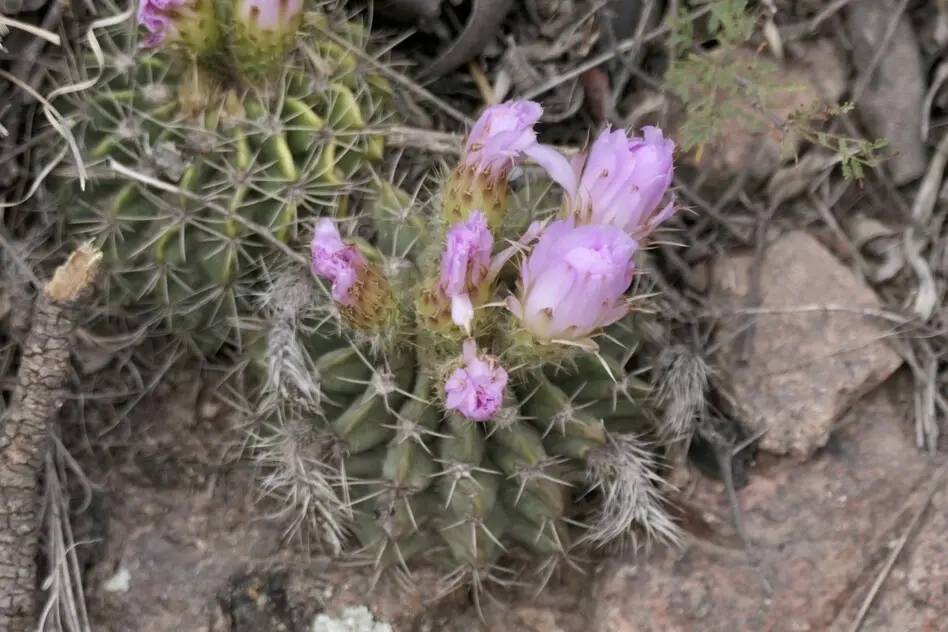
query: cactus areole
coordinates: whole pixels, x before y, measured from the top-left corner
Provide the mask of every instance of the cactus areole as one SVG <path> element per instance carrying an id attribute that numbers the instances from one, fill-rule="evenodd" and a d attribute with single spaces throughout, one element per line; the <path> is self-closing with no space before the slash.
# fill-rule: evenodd
<path id="1" fill-rule="evenodd" d="M 677 539 L 676 527 L 662 507 L 657 458 L 649 439 L 669 436 L 647 405 L 649 385 L 635 377 L 631 368 L 641 333 L 631 294 L 636 253 L 677 206 L 668 192 L 674 144 L 650 127 L 642 138 L 607 129 L 586 152 L 570 160 L 538 142 L 534 127 L 543 110 L 536 102 L 513 102 L 490 107 L 477 121 L 439 195 L 420 203 L 387 183 L 376 204 L 366 207 L 357 224 L 374 226 L 371 240 L 353 235 L 353 220 L 322 219 L 311 234 L 311 266 L 277 276 L 265 298 L 270 328 L 252 344 L 254 362 L 264 376 L 254 454 L 264 470 L 263 490 L 279 499 L 297 524 L 317 527 L 323 543 L 338 553 L 363 556 L 379 568 L 409 569 L 415 561 L 441 565 L 449 585 L 507 580 L 518 567 L 545 574 L 580 550 L 647 538 Z M 529 158 L 544 166 L 560 187 L 561 201 L 544 213 L 522 202 L 508 182 L 515 167 Z"/>

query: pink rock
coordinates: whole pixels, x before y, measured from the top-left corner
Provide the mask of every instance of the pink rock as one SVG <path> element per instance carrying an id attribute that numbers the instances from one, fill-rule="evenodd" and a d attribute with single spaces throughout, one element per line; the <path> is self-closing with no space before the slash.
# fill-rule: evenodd
<path id="1" fill-rule="evenodd" d="M 791 232 L 768 246 L 760 271 L 761 308 L 770 312 L 748 316 L 756 323 L 746 362 L 740 362 L 733 344 L 748 321 L 736 314 L 744 309 L 750 285 L 751 255 L 732 256 L 714 265 L 713 280 L 716 307 L 731 314 L 721 318 L 717 333 L 719 352 L 715 360 L 733 398 L 730 411 L 752 435 L 765 431 L 759 446 L 768 452 L 807 457 L 826 444 L 837 420 L 858 399 L 881 384 L 902 365 L 902 359 L 885 341 L 886 325 L 864 314 L 838 308 L 880 310 L 880 302 L 875 293 L 806 232 Z M 830 304 L 837 307 L 833 312 L 813 307 Z"/>

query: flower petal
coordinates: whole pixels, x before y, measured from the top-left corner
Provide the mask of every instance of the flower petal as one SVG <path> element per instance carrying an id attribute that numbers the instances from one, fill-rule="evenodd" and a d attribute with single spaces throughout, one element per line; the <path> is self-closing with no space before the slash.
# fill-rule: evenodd
<path id="1" fill-rule="evenodd" d="M 474 339 L 467 339 L 463 345 L 463 366 L 456 369 L 445 383 L 445 409 L 456 411 L 470 420 L 485 421 L 493 417 L 500 409 L 503 403 L 508 377 L 507 373 L 499 364 L 495 357 L 487 355 L 477 355 Z"/>
<path id="2" fill-rule="evenodd" d="M 536 144 L 525 150 L 524 154 L 546 170 L 550 177 L 562 187 L 569 196 L 575 194 L 578 183 L 574 169 L 569 160 L 558 151 L 545 145 Z"/>
<path id="3" fill-rule="evenodd" d="M 494 176 L 498 176 L 504 173 L 523 158 L 525 150 L 536 144 L 536 134 L 533 128 L 541 116 L 544 108 L 538 103 L 530 101 L 513 101 L 491 106 L 484 111 L 474 124 L 466 140 L 460 163 L 480 173 L 488 173 Z"/>
<path id="4" fill-rule="evenodd" d="M 465 329 L 469 334 L 471 330 L 471 323 L 473 319 L 474 313 L 473 305 L 468 294 L 457 294 L 451 297 L 451 309 L 452 321 L 459 326 Z"/>
<path id="5" fill-rule="evenodd" d="M 635 237 L 644 237 L 670 217 L 671 213 L 658 213 L 658 209 L 673 180 L 673 164 L 674 142 L 663 138 L 660 128 L 647 127 L 642 129 L 644 137 L 630 137 L 625 130 L 604 130 L 589 147 L 576 189 L 568 200 L 566 206 L 567 213 L 581 224 L 616 225 Z"/>

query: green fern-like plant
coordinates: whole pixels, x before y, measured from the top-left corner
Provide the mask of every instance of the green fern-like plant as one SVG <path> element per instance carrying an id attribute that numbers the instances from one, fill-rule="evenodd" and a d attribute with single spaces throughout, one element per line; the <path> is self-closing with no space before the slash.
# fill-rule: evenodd
<path id="1" fill-rule="evenodd" d="M 860 139 L 819 129 L 814 124 L 848 112 L 852 108 L 851 104 L 828 108 L 817 102 L 799 108 L 786 117 L 777 116 L 772 105 L 780 92 L 797 90 L 798 86 L 778 81 L 779 68 L 773 60 L 762 54 L 749 54 L 745 49 L 757 26 L 757 18 L 750 10 L 748 0 L 695 0 L 684 4 L 669 20 L 670 31 L 668 45 L 674 53 L 674 60 L 664 74 L 662 85 L 684 103 L 685 118 L 678 131 L 682 148 L 687 151 L 696 150 L 699 160 L 704 147 L 721 138 L 729 121 L 737 121 L 749 131 L 770 131 L 783 141 L 791 137 L 800 138 L 835 152 L 840 156 L 842 173 L 845 178 L 862 179 L 865 169 L 878 165 L 878 151 L 886 146 L 884 139 Z M 706 51 L 699 47 L 694 18 L 696 12 L 706 15 L 702 39 L 715 42 L 714 50 Z"/>

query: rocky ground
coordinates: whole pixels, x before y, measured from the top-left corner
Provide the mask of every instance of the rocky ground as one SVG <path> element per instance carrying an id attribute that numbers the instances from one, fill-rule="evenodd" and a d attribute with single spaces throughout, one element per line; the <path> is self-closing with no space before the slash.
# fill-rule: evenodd
<path id="1" fill-rule="evenodd" d="M 124 460 L 89 471 L 101 484 L 96 513 L 101 542 L 87 576 L 90 610 L 97 630 L 199 631 L 348 630 L 315 621 L 364 621 L 355 630 L 494 630 L 534 632 L 744 630 L 776 631 L 819 630 L 943 630 L 948 586 L 948 461 L 944 456 L 926 457 L 916 448 L 906 374 L 898 370 L 901 361 L 885 342 L 885 329 L 868 324 L 863 315 L 837 312 L 795 313 L 791 310 L 756 330 L 752 359 L 728 378 L 749 421 L 773 427 L 772 442 L 742 473 L 737 495 L 738 524 L 724 484 L 694 472 L 685 490 L 688 505 L 700 508 L 702 522 L 682 550 L 655 549 L 647 555 L 617 558 L 555 580 L 541 596 L 496 592 L 483 608 L 483 623 L 464 595 L 431 604 L 427 598 L 438 591 L 437 579 L 418 570 L 417 592 L 407 594 L 389 579 L 373 587 L 369 571 L 344 567 L 307 552 L 302 543 L 285 543 L 280 524 L 264 519 L 266 505 L 254 502 L 251 469 L 230 457 L 240 439 L 240 417 L 199 388 L 196 373 L 180 372 L 128 422 L 148 442 L 126 452 Z M 872 308 L 876 300 L 816 239 L 794 232 L 775 245 L 762 270 L 763 277 L 779 273 L 788 283 L 768 283 L 762 307 L 793 308 L 829 295 L 848 305 Z M 714 267 L 714 284 L 722 288 L 721 305 L 739 295 L 747 260 L 736 255 Z"/>
<path id="2" fill-rule="evenodd" d="M 389 577 L 375 583 L 370 570 L 332 562 L 290 537 L 255 492 L 255 472 L 242 458 L 247 419 L 218 386 L 220 375 L 191 364 L 176 365 L 144 402 L 117 395 L 129 383 L 101 376 L 128 365 L 126 348 L 107 350 L 84 331 L 74 358 L 76 390 L 61 419 L 62 436 L 89 483 L 90 500 L 71 516 L 92 631 L 511 632 L 948 631 L 948 458 L 945 452 L 945 283 L 948 261 L 943 237 L 948 210 L 944 124 L 948 109 L 948 9 L 934 1 L 820 2 L 762 2 L 762 35 L 737 55 L 746 62 L 765 51 L 776 61 L 775 80 L 793 86 L 769 102 L 767 114 L 784 121 L 803 103 L 855 101 L 855 115 L 839 119 L 834 130 L 890 142 L 883 162 L 859 184 L 839 178 L 838 157 L 802 135 L 750 130 L 734 118 L 710 151 L 681 153 L 676 188 L 694 216 L 678 225 L 682 250 L 659 245 L 653 263 L 668 308 L 658 319 L 680 339 L 695 334 L 714 373 L 711 409 L 757 448 L 732 455 L 733 485 L 697 457 L 674 472 L 688 537 L 682 549 L 662 548 L 608 559 L 556 577 L 539 596 L 495 589 L 478 610 L 466 593 L 431 599 L 443 588 L 435 574 L 418 568 L 413 592 Z M 432 93 L 404 104 L 408 121 L 423 137 L 455 139 L 461 128 L 444 104 L 470 115 L 485 102 L 518 96 L 538 99 L 550 112 L 545 123 L 558 143 L 579 145 L 589 127 L 608 121 L 633 127 L 659 119 L 674 139 L 685 113 L 641 74 L 649 55 L 628 47 L 633 70 L 612 60 L 583 69 L 589 59 L 636 35 L 637 21 L 586 19 L 602 8 L 597 3 L 528 1 L 515 8 L 475 61 L 426 86 Z M 23 300 L 6 265 L 2 275 L 3 367 L 12 376 L 16 344 L 25 331 Z M 7 2 L 0 11 L 54 23 L 63 7 L 38 12 L 41 2 Z M 419 56 L 443 47 L 445 18 L 419 46 Z M 613 15 L 631 15 L 652 2 L 612 0 Z M 9 51 L 25 50 L 31 40 L 17 29 L 4 42 Z M 4 188 L 19 175 L 8 159 L 0 178 Z M 3 249 L 20 228 L 10 220 L 0 237 Z M 11 129 L 23 122 L 9 118 L 5 100 L 0 118 Z M 22 183 L 5 195 L 8 202 L 26 194 Z M 3 137 L 0 152 L 12 156 L 13 140 Z M 7 52 L 3 67 L 23 70 Z M 654 14 L 642 29 L 659 29 Z"/>

